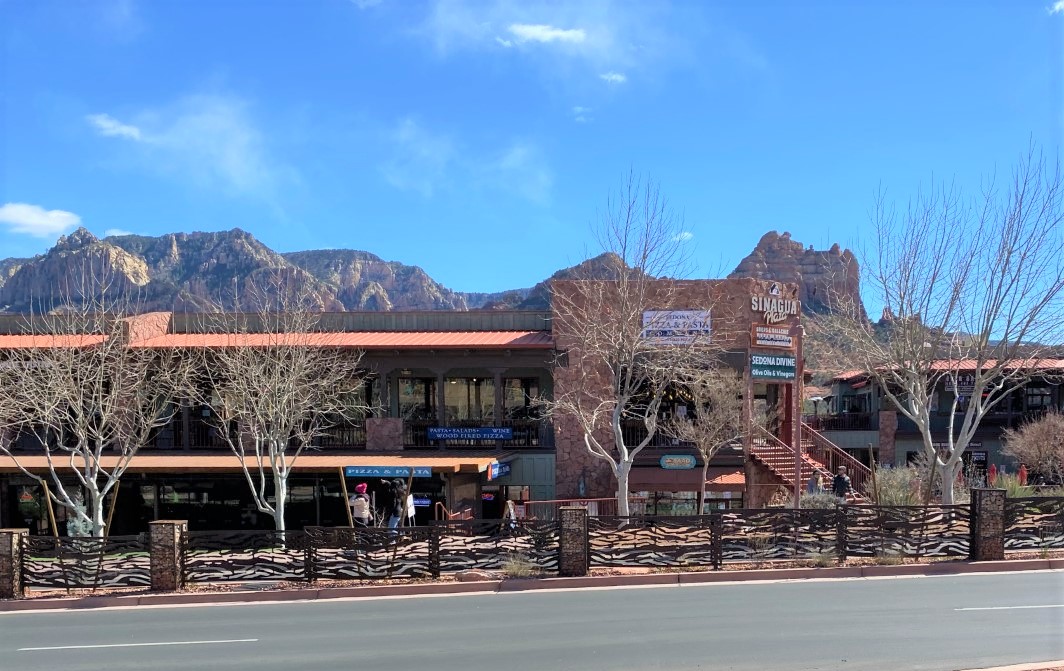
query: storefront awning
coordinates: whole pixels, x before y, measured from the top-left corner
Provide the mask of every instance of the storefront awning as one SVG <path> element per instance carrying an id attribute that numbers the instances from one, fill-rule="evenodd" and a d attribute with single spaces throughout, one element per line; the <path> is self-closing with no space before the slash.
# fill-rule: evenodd
<path id="1" fill-rule="evenodd" d="M 674 492 L 689 491 L 697 492 L 700 488 L 701 468 L 682 470 L 672 470 L 650 467 L 635 467 L 629 473 L 629 491 L 670 491 Z M 741 491 L 746 484 L 742 466 L 732 467 L 710 467 L 707 473 L 707 491 Z"/>
<path id="2" fill-rule="evenodd" d="M 405 453 L 400 455 L 390 456 L 374 455 L 304 454 L 297 458 L 292 468 L 297 473 L 321 472 L 336 473 L 337 469 L 352 466 L 429 467 L 433 473 L 481 473 L 489 469 L 491 465 L 509 454 L 487 455 L 441 455 L 435 452 L 430 455 Z M 241 471 L 240 461 L 233 454 L 136 454 L 126 473 L 236 473 Z M 44 474 L 49 470 L 45 455 L 18 455 L 18 463 L 31 472 L 37 474 Z M 12 457 L 0 454 L 0 473 L 15 473 L 20 471 Z M 101 461 L 104 469 L 110 470 L 116 466 L 118 458 L 114 456 L 104 456 Z M 69 469 L 69 460 L 57 458 L 55 462 L 58 470 Z"/>

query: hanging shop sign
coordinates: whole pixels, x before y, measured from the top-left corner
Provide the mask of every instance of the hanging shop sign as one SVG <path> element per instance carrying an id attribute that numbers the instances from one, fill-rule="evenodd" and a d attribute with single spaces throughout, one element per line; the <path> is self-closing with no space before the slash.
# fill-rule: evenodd
<path id="1" fill-rule="evenodd" d="M 671 311 L 644 311 L 642 318 L 643 329 L 640 336 L 653 344 L 670 345 L 688 345 L 697 342 L 708 342 L 711 334 L 711 318 L 709 310 L 675 310 Z"/>
<path id="2" fill-rule="evenodd" d="M 783 327 L 763 325 L 753 325 L 751 331 L 751 343 L 753 347 L 760 347 L 782 349 L 793 349 L 795 345 L 794 338 L 790 333 L 790 328 L 785 326 Z"/>
<path id="3" fill-rule="evenodd" d="M 774 282 L 769 285 L 768 294 L 753 294 L 750 298 L 751 310 L 755 313 L 761 314 L 766 324 L 774 324 L 782 322 L 793 316 L 797 316 L 800 311 L 800 300 L 783 298 L 781 283 Z"/>
<path id="4" fill-rule="evenodd" d="M 750 370 L 751 378 L 757 380 L 775 380 L 792 381 L 796 380 L 797 362 L 796 357 L 791 355 L 772 353 L 759 353 L 753 352 L 750 357 Z"/>
<path id="5" fill-rule="evenodd" d="M 407 478 L 411 476 L 417 478 L 427 478 L 432 476 L 432 471 L 431 467 L 414 467 L 388 466 L 348 466 L 344 468 L 344 475 L 349 478 L 362 477 Z"/>
<path id="6" fill-rule="evenodd" d="M 975 374 L 962 373 L 957 375 L 955 379 L 952 375 L 945 378 L 945 387 L 947 391 L 954 392 L 958 395 L 963 396 L 969 396 L 974 393 L 975 379 Z"/>
<path id="7" fill-rule="evenodd" d="M 659 463 L 661 468 L 667 470 L 687 470 L 695 468 L 697 461 L 693 455 L 680 454 L 682 455 L 667 455 L 660 456 Z"/>
<path id="8" fill-rule="evenodd" d="M 489 466 L 488 473 L 488 479 L 492 480 L 510 475 L 512 470 L 512 466 L 510 462 L 494 462 Z"/>
<path id="9" fill-rule="evenodd" d="M 428 427 L 426 437 L 430 440 L 513 440 L 513 427 Z"/>

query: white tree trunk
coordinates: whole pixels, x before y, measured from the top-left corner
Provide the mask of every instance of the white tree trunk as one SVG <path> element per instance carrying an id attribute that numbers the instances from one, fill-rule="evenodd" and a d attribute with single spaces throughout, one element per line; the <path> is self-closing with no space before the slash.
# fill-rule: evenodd
<path id="1" fill-rule="evenodd" d="M 627 517 L 630 515 L 628 488 L 629 475 L 631 464 L 627 462 L 621 462 L 616 469 L 616 474 L 618 486 L 617 493 L 617 500 L 618 516 Z"/>
<path id="2" fill-rule="evenodd" d="M 954 489 L 958 475 L 961 471 L 963 463 L 959 460 L 955 462 L 947 462 L 947 464 L 939 468 L 942 480 L 942 490 L 941 503 L 944 505 L 953 505 L 955 502 L 955 493 Z"/>
<path id="3" fill-rule="evenodd" d="M 275 493 L 275 497 L 273 517 L 275 524 L 275 530 L 281 532 L 286 531 L 285 520 L 285 514 L 287 494 L 287 476 L 275 475 L 274 479 Z"/>

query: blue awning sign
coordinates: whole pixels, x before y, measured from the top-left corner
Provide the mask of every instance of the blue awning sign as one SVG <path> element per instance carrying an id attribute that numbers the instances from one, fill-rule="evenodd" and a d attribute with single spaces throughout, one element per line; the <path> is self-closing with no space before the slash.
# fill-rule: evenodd
<path id="1" fill-rule="evenodd" d="M 355 478 L 360 477 L 407 478 L 412 476 L 416 478 L 427 478 L 432 476 L 432 471 L 431 467 L 425 467 L 417 466 L 413 467 L 393 466 L 348 466 L 343 469 L 345 477 Z"/>

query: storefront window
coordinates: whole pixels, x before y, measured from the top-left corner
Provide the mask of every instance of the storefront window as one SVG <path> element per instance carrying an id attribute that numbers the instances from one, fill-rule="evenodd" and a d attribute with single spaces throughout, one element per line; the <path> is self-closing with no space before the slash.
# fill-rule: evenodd
<path id="1" fill-rule="evenodd" d="M 494 414 L 494 381 L 487 378 L 476 377 L 472 378 L 447 378 L 445 386 L 445 397 L 446 413 L 448 422 L 472 421 L 492 421 Z"/>
<path id="2" fill-rule="evenodd" d="M 398 396 L 400 417 L 405 420 L 430 420 L 436 418 L 436 382 L 434 378 L 423 378 L 401 377 L 398 381 L 399 385 Z"/>
<path id="3" fill-rule="evenodd" d="M 1025 410 L 1032 411 L 1043 410 L 1052 407 L 1052 390 L 1048 387 L 1027 387 L 1025 394 Z"/>
<path id="4" fill-rule="evenodd" d="M 539 412 L 535 403 L 539 396 L 539 387 L 538 380 L 534 378 L 506 378 L 503 382 L 503 403 L 505 411 L 505 417 L 512 420 L 531 419 L 538 417 Z"/>

